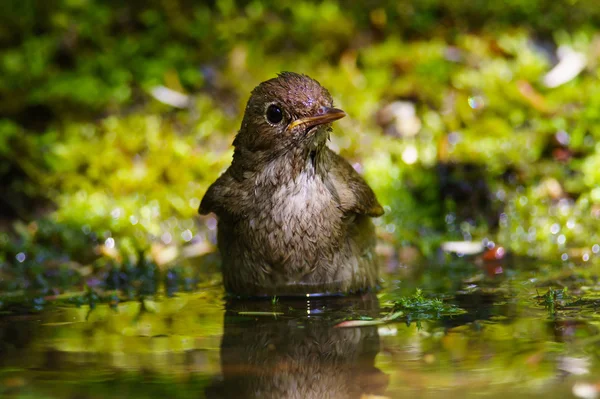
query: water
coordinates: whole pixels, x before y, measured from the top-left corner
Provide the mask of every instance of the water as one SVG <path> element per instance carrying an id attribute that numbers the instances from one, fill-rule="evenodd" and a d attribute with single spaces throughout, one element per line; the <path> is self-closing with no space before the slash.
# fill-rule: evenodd
<path id="1" fill-rule="evenodd" d="M 385 275 L 386 288 L 382 293 L 349 298 L 312 298 L 291 300 L 225 301 L 221 289 L 214 287 L 169 298 L 162 297 L 121 303 L 114 309 L 102 304 L 95 308 L 51 305 L 38 312 L 4 315 L 0 320 L 0 393 L 7 398 L 232 398 L 361 398 L 392 397 L 446 398 L 451 397 L 542 397 L 546 398 L 595 397 L 600 369 L 599 359 L 600 327 L 595 293 L 589 291 L 573 302 L 557 300 L 553 313 L 539 296 L 547 292 L 546 282 L 574 281 L 574 274 L 566 274 L 562 268 L 529 263 L 489 267 L 463 261 L 398 270 Z M 341 320 L 381 316 L 388 299 L 412 293 L 415 287 L 422 287 L 426 293 L 441 297 L 467 311 L 459 315 L 408 323 L 403 319 L 390 324 L 352 328 L 335 327 Z"/>

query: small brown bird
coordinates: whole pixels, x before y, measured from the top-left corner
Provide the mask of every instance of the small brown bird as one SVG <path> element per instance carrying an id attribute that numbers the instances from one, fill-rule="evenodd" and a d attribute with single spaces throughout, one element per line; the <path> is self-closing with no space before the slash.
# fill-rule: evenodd
<path id="1" fill-rule="evenodd" d="M 247 104 L 241 127 L 233 143 L 235 149 L 231 166 L 210 186 L 200 205 L 199 214 L 215 213 L 218 218 L 218 245 L 223 261 L 222 268 L 225 287 L 230 294 L 245 296 L 334 294 L 366 291 L 378 285 L 378 268 L 375 253 L 375 233 L 370 217 L 382 216 L 383 210 L 372 190 L 349 163 L 326 146 L 332 122 L 346 116 L 343 111 L 333 107 L 331 94 L 316 81 L 304 75 L 286 72 L 255 87 Z"/>

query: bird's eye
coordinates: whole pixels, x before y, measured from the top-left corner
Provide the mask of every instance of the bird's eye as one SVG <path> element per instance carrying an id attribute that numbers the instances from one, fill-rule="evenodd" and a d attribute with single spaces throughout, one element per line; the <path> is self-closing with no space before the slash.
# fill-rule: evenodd
<path id="1" fill-rule="evenodd" d="M 271 123 L 276 124 L 282 121 L 283 117 L 283 113 L 282 109 L 278 106 L 274 104 L 271 104 L 267 109 L 266 114 L 267 120 Z"/>

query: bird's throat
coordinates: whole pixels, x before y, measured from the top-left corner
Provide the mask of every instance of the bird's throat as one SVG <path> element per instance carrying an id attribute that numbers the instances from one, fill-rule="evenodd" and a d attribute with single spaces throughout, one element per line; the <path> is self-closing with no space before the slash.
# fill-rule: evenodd
<path id="1" fill-rule="evenodd" d="M 303 167 L 301 172 L 305 173 L 309 176 L 315 176 L 322 172 L 322 152 L 325 147 L 324 145 L 320 145 L 310 149 L 304 153 L 303 160 L 301 163 Z"/>
<path id="2" fill-rule="evenodd" d="M 329 130 L 318 130 L 314 135 L 308 148 L 308 153 L 305 153 L 305 164 L 306 168 L 315 172 L 317 171 L 321 151 L 325 148 L 327 139 L 329 138 Z"/>
<path id="3" fill-rule="evenodd" d="M 322 169 L 321 164 L 321 152 L 324 147 L 318 146 L 320 147 L 307 148 L 297 151 L 289 161 L 288 165 L 291 165 L 291 176 L 294 180 L 298 179 L 302 175 L 310 178 L 319 174 Z"/>

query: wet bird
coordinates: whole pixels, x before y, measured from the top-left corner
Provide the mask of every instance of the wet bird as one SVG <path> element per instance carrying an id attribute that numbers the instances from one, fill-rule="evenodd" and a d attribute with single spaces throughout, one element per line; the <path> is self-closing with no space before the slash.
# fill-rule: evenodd
<path id="1" fill-rule="evenodd" d="M 199 214 L 216 213 L 218 221 L 218 247 L 221 254 L 224 286 L 229 293 L 239 296 L 279 296 L 315 294 L 339 294 L 373 290 L 378 284 L 378 268 L 375 253 L 375 233 L 370 218 L 383 215 L 383 210 L 371 188 L 347 161 L 326 146 L 332 128 L 330 123 L 346 116 L 343 111 L 334 107 L 330 93 L 315 80 L 300 74 L 285 72 L 258 85 L 252 92 L 246 107 L 241 127 L 233 142 L 234 152 L 232 164 L 209 188 L 200 204 Z"/>

